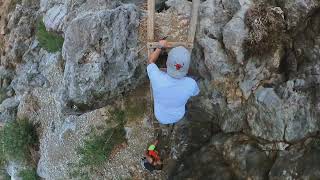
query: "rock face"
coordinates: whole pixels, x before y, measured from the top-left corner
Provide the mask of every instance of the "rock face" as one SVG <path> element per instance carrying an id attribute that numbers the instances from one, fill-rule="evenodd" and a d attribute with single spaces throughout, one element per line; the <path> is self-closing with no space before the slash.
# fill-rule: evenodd
<path id="1" fill-rule="evenodd" d="M 290 148 L 290 150 L 280 152 L 278 157 L 273 166 L 269 174 L 269 179 L 288 179 L 292 178 L 305 179 L 317 179 L 320 174 L 318 166 L 320 166 L 318 152 L 319 154 L 319 139 L 309 139 L 305 142 L 306 148 L 304 149 L 298 146 Z"/>
<path id="2" fill-rule="evenodd" d="M 91 127 L 111 128 L 113 123 L 106 123 L 105 110 L 116 106 L 126 109 L 127 113 L 133 115 L 143 109 L 143 115 L 133 118 L 126 125 L 128 144 L 97 173 L 91 175 L 93 179 L 118 178 L 154 178 L 195 179 L 316 179 L 320 177 L 319 166 L 320 91 L 320 0 L 281 0 L 273 1 L 261 0 L 257 1 L 245 0 L 206 0 L 201 2 L 194 49 L 192 53 L 192 71 L 197 78 L 202 93 L 191 100 L 183 128 L 172 133 L 182 135 L 170 144 L 172 153 L 177 159 L 175 166 L 167 169 L 156 175 L 146 175 L 139 166 L 139 158 L 148 142 L 153 140 L 153 127 L 150 123 L 150 114 L 145 113 L 152 103 L 142 104 L 149 98 L 146 87 L 129 105 L 126 99 L 129 91 L 136 89 L 147 80 L 145 70 L 145 55 L 138 53 L 145 44 L 138 33 L 139 25 L 145 12 L 141 10 L 144 1 L 136 0 L 47 0 L 33 1 L 23 0 L 10 9 L 7 2 L 0 5 L 4 10 L 0 12 L 0 54 L 1 58 L 0 75 L 0 85 L 5 94 L 6 99 L 0 104 L 0 122 L 12 121 L 18 118 L 27 117 L 35 123 L 39 123 L 41 128 L 39 159 L 37 170 L 39 176 L 46 179 L 68 179 L 73 164 L 80 160 L 76 150 L 90 134 Z M 264 3 L 283 17 L 286 26 L 283 33 L 286 37 L 281 40 L 275 39 L 274 49 L 265 49 L 265 53 L 248 53 L 248 37 L 252 31 L 247 23 L 248 11 L 257 7 L 260 3 Z M 36 36 L 36 25 L 39 20 L 43 21 L 48 30 L 64 37 L 63 49 L 55 53 L 50 53 L 40 46 Z M 187 0 L 158 0 L 157 6 L 161 11 L 164 7 L 188 20 L 192 3 Z M 12 176 L 16 176 L 18 169 L 24 169 L 18 162 L 7 166 Z M 256 18 L 255 22 L 267 26 L 263 20 Z M 138 105 L 132 109 L 131 105 Z"/>
<path id="3" fill-rule="evenodd" d="M 213 114 L 212 121 L 225 133 L 243 133 L 252 137 L 243 141 L 254 142 L 258 144 L 243 145 L 240 141 L 233 141 L 234 145 L 229 145 L 233 156 L 228 156 L 229 149 L 224 149 L 224 143 L 230 141 L 222 137 L 222 143 L 216 143 L 215 149 L 211 144 L 204 146 L 197 146 L 202 150 L 194 152 L 190 158 L 190 152 L 186 151 L 186 156 L 189 160 L 182 159 L 181 165 L 177 168 L 179 172 L 174 175 L 175 179 L 186 178 L 203 178 L 202 174 L 217 180 L 220 173 L 223 179 L 267 179 L 269 174 L 269 179 L 279 179 L 291 177 L 311 178 L 316 176 L 309 171 L 307 175 L 303 175 L 304 169 L 297 170 L 298 165 L 286 168 L 285 159 L 280 158 L 273 162 L 275 155 L 271 150 L 280 150 L 279 154 L 287 154 L 285 150 L 290 147 L 288 143 L 304 142 L 307 137 L 314 136 L 318 137 L 320 119 L 318 105 L 319 83 L 318 79 L 319 51 L 318 40 L 312 41 L 311 37 L 318 37 L 320 33 L 319 28 L 319 1 L 280 1 L 276 3 L 268 2 L 281 14 L 285 17 L 287 28 L 286 34 L 290 34 L 289 40 L 278 45 L 277 48 L 263 55 L 257 55 L 247 56 L 244 44 L 250 30 L 246 25 L 246 14 L 249 9 L 254 7 L 259 2 L 251 1 L 212 1 L 208 0 L 201 3 L 199 28 L 197 32 L 197 41 L 199 46 L 194 53 L 194 65 L 203 79 L 202 96 L 192 103 L 202 102 L 206 104 L 206 111 Z M 247 156 L 247 162 L 266 162 L 266 164 L 241 164 L 241 160 L 245 159 L 247 150 L 251 152 L 256 152 L 257 157 Z M 208 159 L 206 154 L 223 155 L 223 158 Z M 310 169 L 320 167 L 314 162 Z M 199 168 L 211 164 L 213 168 Z M 309 14 L 310 22 L 303 21 Z M 296 153 L 292 158 L 300 155 Z M 268 154 L 263 154 L 265 149 Z"/>
<path id="4" fill-rule="evenodd" d="M 230 135 L 218 134 L 213 136 L 210 143 L 202 148 L 197 152 L 196 152 L 190 157 L 184 159 L 179 168 L 181 172 L 177 171 L 173 176 L 177 179 L 193 178 L 198 179 L 243 179 L 264 179 L 272 165 L 272 159 L 253 142 L 249 137 L 242 135 Z"/>
<path id="5" fill-rule="evenodd" d="M 137 28 L 139 24 L 139 15 L 136 8 L 131 5 L 125 5 L 112 10 L 106 10 L 95 12 L 87 13 L 78 17 L 71 21 L 65 33 L 65 42 L 63 48 L 63 56 L 66 61 L 64 76 L 65 88 L 62 93 L 63 101 L 70 107 L 75 106 L 81 109 L 81 106 L 91 106 L 104 101 L 111 97 L 119 94 L 125 90 L 136 86 L 139 79 L 145 75 L 140 66 L 141 62 L 137 57 L 136 49 L 137 45 Z"/>

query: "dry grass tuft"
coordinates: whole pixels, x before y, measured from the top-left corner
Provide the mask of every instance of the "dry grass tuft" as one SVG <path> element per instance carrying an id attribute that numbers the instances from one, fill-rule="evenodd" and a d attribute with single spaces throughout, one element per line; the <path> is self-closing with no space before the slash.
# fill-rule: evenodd
<path id="1" fill-rule="evenodd" d="M 278 47 L 285 39 L 285 27 L 286 29 L 285 22 L 283 12 L 279 7 L 275 7 L 262 4 L 253 6 L 251 9 L 249 9 L 246 15 L 245 23 L 249 28 L 249 35 L 246 44 L 247 55 L 261 55 L 271 51 Z"/>

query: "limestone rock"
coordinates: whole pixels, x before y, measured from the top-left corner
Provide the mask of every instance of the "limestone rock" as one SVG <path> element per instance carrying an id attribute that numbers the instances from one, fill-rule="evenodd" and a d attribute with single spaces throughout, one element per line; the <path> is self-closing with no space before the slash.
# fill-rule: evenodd
<path id="1" fill-rule="evenodd" d="M 232 179 L 236 178 L 235 174 L 230 169 L 229 165 L 225 163 L 224 159 L 220 156 L 216 154 L 219 152 L 215 149 L 214 145 L 207 145 L 202 148 L 197 152 L 193 154 L 184 160 L 183 164 L 181 164 L 179 170 L 173 175 L 174 179 L 215 179 L 217 180 Z"/>
<path id="2" fill-rule="evenodd" d="M 25 169 L 26 169 L 25 165 L 24 165 L 21 163 L 13 161 L 10 161 L 7 166 L 6 169 L 7 173 L 10 175 L 11 179 L 16 180 L 24 180 L 20 177 L 19 176 L 20 171 L 24 170 Z"/>
<path id="3" fill-rule="evenodd" d="M 199 43 L 204 49 L 204 54 L 205 58 L 204 62 L 210 73 L 212 78 L 218 79 L 222 79 L 224 74 L 225 75 L 226 75 L 232 72 L 232 68 L 228 62 L 228 58 L 225 52 L 222 48 L 222 46 L 220 42 L 214 39 L 208 38 L 210 37 L 205 37 L 199 41 Z"/>
<path id="4" fill-rule="evenodd" d="M 245 4 L 232 18 L 225 26 L 223 29 L 223 41 L 226 47 L 236 59 L 237 63 L 243 64 L 244 58 L 244 53 L 245 51 L 243 47 L 244 42 L 246 39 L 248 35 L 248 31 L 249 31 L 244 22 L 245 16 L 246 13 L 249 8 L 249 5 Z"/>
<path id="5" fill-rule="evenodd" d="M 245 70 L 245 76 L 243 81 L 241 83 L 240 81 L 239 87 L 241 88 L 243 95 L 245 99 L 248 99 L 252 92 L 252 91 L 256 89 L 260 82 L 263 78 L 263 76 L 260 76 L 264 67 L 263 66 L 257 67 L 256 68 L 256 64 L 254 60 L 249 61 L 246 65 Z"/>
<path id="6" fill-rule="evenodd" d="M 37 172 L 40 177 L 47 179 L 55 179 L 59 178 L 68 179 L 70 174 L 69 174 L 72 170 L 72 164 L 76 164 L 80 158 L 78 154 L 76 153 L 76 149 L 82 144 L 85 137 L 92 130 L 91 127 L 96 127 L 101 126 L 105 127 L 105 123 L 104 119 L 98 119 L 96 118 L 100 111 L 95 111 L 90 113 L 83 115 L 79 117 L 75 116 L 70 116 L 63 121 L 56 120 L 52 121 L 46 132 L 45 136 L 41 139 L 40 144 L 41 157 L 38 164 Z M 94 117 L 96 119 L 92 121 Z"/>
<path id="7" fill-rule="evenodd" d="M 281 101 L 280 99 L 271 88 L 261 88 L 257 90 L 255 95 L 257 103 L 259 103 L 256 108 L 252 107 L 249 112 L 249 115 L 247 120 L 251 130 L 252 134 L 258 137 L 272 141 L 279 141 L 283 140 L 285 126 L 283 113 L 281 107 Z"/>
<path id="8" fill-rule="evenodd" d="M 40 0 L 40 11 L 45 12 L 47 11 L 55 5 L 58 4 L 63 4 L 64 2 L 64 0 Z"/>
<path id="9" fill-rule="evenodd" d="M 237 176 L 242 179 L 264 179 L 264 175 L 267 174 L 272 165 L 272 159 L 269 158 L 266 153 L 256 146 L 258 145 L 253 142 L 250 142 L 250 138 L 246 136 L 242 135 L 226 136 L 219 134 L 213 137 L 212 143 L 221 147 L 216 147 L 222 150 L 222 154 L 227 163 L 229 164 Z"/>
<path id="10" fill-rule="evenodd" d="M 141 63 L 137 58 L 136 50 L 137 44 L 137 31 L 139 15 L 134 5 L 124 5 L 115 9 L 86 13 L 74 19 L 69 25 L 65 33 L 65 42 L 63 48 L 63 56 L 66 61 L 64 76 L 65 87 L 62 97 L 62 101 L 68 105 L 73 104 L 77 106 L 91 106 L 106 100 L 111 97 L 134 87 L 139 84 L 139 79 L 144 76 L 144 72 L 140 68 Z"/>
<path id="11" fill-rule="evenodd" d="M 294 30 L 295 28 L 300 29 L 302 29 L 305 25 L 305 18 L 309 16 L 320 6 L 320 2 L 317 0 L 297 0 L 289 1 L 281 0 L 281 4 L 282 2 L 284 5 L 284 10 L 286 17 L 289 31 L 290 30 Z"/>
<path id="12" fill-rule="evenodd" d="M 319 148 L 318 141 L 320 140 L 314 139 L 315 145 L 308 144 L 306 150 L 302 150 L 297 147 L 294 147 L 287 151 L 283 151 L 279 152 L 279 155 L 274 164 L 269 174 L 269 179 L 289 179 L 293 178 L 302 179 L 317 179 L 320 174 L 319 168 L 320 164 L 319 154 Z"/>
<path id="13" fill-rule="evenodd" d="M 208 145 L 204 146 L 198 151 L 184 159 L 177 171 L 173 176 L 176 179 L 186 178 L 195 179 L 263 179 L 268 172 L 272 165 L 272 161 L 265 152 L 258 148 L 255 144 L 251 142 L 249 137 L 242 135 L 230 135 L 221 133 L 213 136 L 212 140 Z"/>
<path id="14" fill-rule="evenodd" d="M 4 100 L 0 106 L 0 110 L 3 111 L 7 109 L 11 109 L 16 108 L 19 104 L 19 100 L 15 97 L 11 97 L 13 98 L 9 98 L 5 100 Z"/>
<path id="15" fill-rule="evenodd" d="M 191 11 L 192 3 L 186 0 L 169 0 L 165 2 L 167 6 L 168 6 L 172 9 L 171 10 L 175 11 L 179 14 L 183 14 L 188 16 L 191 17 Z"/>
<path id="16" fill-rule="evenodd" d="M 48 10 L 44 16 L 43 21 L 47 29 L 53 31 L 62 31 L 63 21 L 63 20 L 66 15 L 67 11 L 65 7 L 66 6 L 60 5 L 56 6 L 55 6 Z"/>
<path id="17" fill-rule="evenodd" d="M 32 38 L 31 38 L 34 34 L 33 27 L 36 22 L 37 16 L 36 9 L 37 7 L 30 6 L 26 5 L 25 6 L 19 5 L 18 4 L 15 10 L 15 11 L 10 14 L 7 26 L 8 29 L 10 29 L 10 33 L 7 38 L 6 55 L 5 62 L 2 63 L 4 64 L 8 64 L 16 62 L 20 62 L 22 57 L 26 51 L 27 51 L 29 46 L 32 42 Z"/>
<path id="18" fill-rule="evenodd" d="M 0 122 L 7 122 L 14 121 L 16 117 L 17 108 L 19 104 L 19 100 L 16 96 L 14 97 L 8 98 L 3 101 L 0 106 Z"/>
<path id="19" fill-rule="evenodd" d="M 206 36 L 213 39 L 220 40 L 222 39 L 222 30 L 223 28 L 228 22 L 232 17 L 235 12 L 240 8 L 240 5 L 238 1 L 232 1 L 232 3 L 228 1 L 212 0 L 207 0 L 201 4 L 200 8 L 199 17 L 200 15 L 199 26 L 200 26 L 198 32 L 199 36 Z"/>
<path id="20" fill-rule="evenodd" d="M 225 115 L 220 118 L 220 126 L 222 131 L 226 133 L 237 132 L 241 132 L 246 126 L 244 119 L 246 118 L 246 111 L 243 109 L 237 109 L 235 110 L 231 110 L 225 113 Z"/>

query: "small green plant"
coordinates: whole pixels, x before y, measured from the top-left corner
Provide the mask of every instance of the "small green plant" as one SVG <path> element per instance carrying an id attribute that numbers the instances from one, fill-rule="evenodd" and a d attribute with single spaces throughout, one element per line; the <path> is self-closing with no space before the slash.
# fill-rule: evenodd
<path id="1" fill-rule="evenodd" d="M 33 168 L 30 168 L 20 171 L 19 176 L 20 178 L 21 176 L 22 180 L 38 180 L 40 179 L 36 172 L 37 171 Z"/>
<path id="2" fill-rule="evenodd" d="M 63 44 L 64 40 L 63 37 L 60 36 L 52 32 L 48 32 L 43 22 L 43 21 L 40 20 L 37 27 L 37 31 L 36 35 L 41 47 L 43 48 L 49 52 L 54 52 L 61 51 Z"/>
<path id="3" fill-rule="evenodd" d="M 85 141 L 83 146 L 77 150 L 78 154 L 80 154 L 81 158 L 80 162 L 80 166 L 84 167 L 82 166 L 96 167 L 106 162 L 115 146 L 119 145 L 126 141 L 125 134 L 124 126 L 125 120 L 125 115 L 124 111 L 116 110 L 112 112 L 112 114 L 111 119 L 118 123 L 117 127 L 107 129 L 102 132 L 104 133 L 99 134 L 95 134 L 87 140 Z"/>
<path id="4" fill-rule="evenodd" d="M 38 138 L 36 133 L 35 128 L 32 123 L 31 123 L 26 119 L 22 119 L 7 123 L 6 124 L 1 131 L 1 136 L 0 138 L 1 146 L 0 150 L 2 155 L 1 154 L 0 159 L 2 159 L 2 163 L 4 163 L 4 161 L 13 160 L 24 161 L 29 160 L 31 156 L 30 151 L 31 148 L 38 143 Z"/>
<path id="5" fill-rule="evenodd" d="M 116 122 L 121 126 L 123 127 L 126 122 L 126 115 L 124 111 L 117 109 L 111 112 L 111 120 L 115 121 Z"/>

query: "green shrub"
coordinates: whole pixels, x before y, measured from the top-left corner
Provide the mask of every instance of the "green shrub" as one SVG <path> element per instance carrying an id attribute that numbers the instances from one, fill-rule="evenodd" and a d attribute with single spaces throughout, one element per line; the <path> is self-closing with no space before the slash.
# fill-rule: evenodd
<path id="1" fill-rule="evenodd" d="M 124 124 L 125 122 L 125 113 L 122 111 L 117 110 L 112 113 L 112 116 L 111 116 L 114 121 L 118 123 L 117 127 L 107 129 L 100 134 L 95 134 L 83 143 L 85 145 L 78 149 L 78 153 L 81 157 L 80 162 L 80 166 L 85 166 L 96 167 L 106 162 L 115 146 L 119 145 L 126 141 L 125 136 Z"/>
<path id="2" fill-rule="evenodd" d="M 101 135 L 97 135 L 93 136 L 90 140 L 85 141 L 84 147 L 80 148 L 78 152 L 79 152 L 82 156 L 80 163 L 85 166 L 89 165 L 98 166 L 102 164 L 108 159 L 111 152 L 115 146 L 124 142 L 125 140 L 125 132 L 123 128 L 124 127 L 118 126 L 116 128 L 112 128 L 107 130 Z"/>
<path id="3" fill-rule="evenodd" d="M 0 148 L 2 156 L 0 156 L 3 161 L 13 160 L 24 161 L 29 160 L 30 158 L 30 148 L 32 148 L 32 146 L 36 145 L 38 141 L 38 138 L 34 127 L 32 123 L 31 123 L 26 119 L 20 119 L 22 120 L 18 120 L 11 122 L 6 123 L 2 130 L 1 131 L 1 148 Z"/>
<path id="4" fill-rule="evenodd" d="M 64 40 L 63 37 L 60 36 L 52 32 L 48 32 L 43 22 L 41 21 L 40 20 L 37 27 L 37 31 L 36 35 L 41 47 L 48 51 L 49 52 L 54 52 L 61 51 L 62 49 L 63 44 Z"/>
<path id="5" fill-rule="evenodd" d="M 27 169 L 20 171 L 19 176 L 20 178 L 21 176 L 22 180 L 38 180 L 40 179 L 36 172 L 37 171 L 33 168 L 28 168 L 30 169 Z"/>
<path id="6" fill-rule="evenodd" d="M 246 24 L 249 28 L 249 33 L 247 41 L 245 43 L 246 54 L 249 56 L 254 55 L 262 55 L 271 51 L 278 47 L 285 39 L 286 41 L 285 34 L 285 30 L 286 26 L 282 10 L 278 7 L 274 7 L 269 5 L 263 4 L 258 4 L 249 9 L 246 14 L 245 21 Z"/>
<path id="7" fill-rule="evenodd" d="M 118 109 L 117 109 L 111 112 L 111 120 L 115 121 L 116 122 L 121 126 L 123 126 L 126 122 L 126 116 L 125 112 Z"/>

